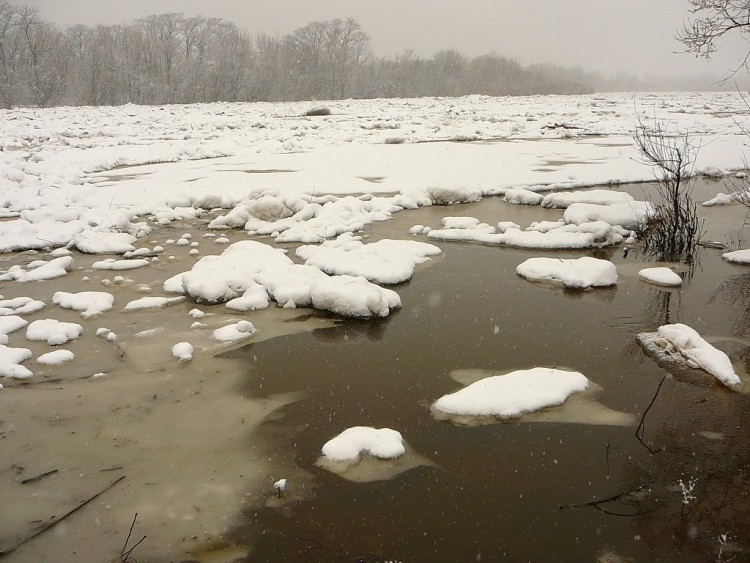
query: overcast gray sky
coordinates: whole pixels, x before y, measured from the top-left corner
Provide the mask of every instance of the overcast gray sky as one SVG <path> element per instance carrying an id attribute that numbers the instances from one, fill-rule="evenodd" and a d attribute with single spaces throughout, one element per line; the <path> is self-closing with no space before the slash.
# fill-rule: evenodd
<path id="1" fill-rule="evenodd" d="M 45 19 L 62 25 L 124 23 L 151 14 L 171 12 L 224 18 L 253 33 L 285 34 L 312 21 L 343 17 L 355 17 L 370 36 L 373 49 L 378 56 L 389 56 L 411 47 L 419 56 L 430 56 L 440 48 L 455 48 L 469 56 L 493 52 L 518 59 L 523 64 L 547 62 L 565 66 L 579 65 L 611 75 L 621 71 L 634 74 L 693 75 L 711 74 L 723 76 L 741 61 L 749 44 L 738 38 L 727 43 L 710 62 L 684 54 L 675 54 L 681 47 L 674 37 L 675 31 L 688 17 L 686 0 L 317 0 L 19 0 L 13 3 L 37 6 Z"/>

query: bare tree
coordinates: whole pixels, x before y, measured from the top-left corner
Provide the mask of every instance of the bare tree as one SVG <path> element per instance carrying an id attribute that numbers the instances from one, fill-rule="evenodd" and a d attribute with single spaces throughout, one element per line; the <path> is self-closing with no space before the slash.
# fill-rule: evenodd
<path id="1" fill-rule="evenodd" d="M 686 22 L 677 32 L 677 39 L 684 45 L 686 53 L 691 53 L 698 57 L 709 59 L 718 49 L 718 43 L 728 34 L 738 34 L 747 38 L 750 34 L 750 0 L 688 0 L 690 6 L 689 11 L 693 17 Z M 742 61 L 734 70 L 735 73 L 743 67 L 750 70 L 750 49 Z"/>
<path id="2" fill-rule="evenodd" d="M 686 134 L 682 133 L 673 134 L 669 132 L 667 124 L 657 122 L 651 129 L 640 122 L 636 129 L 634 140 L 644 162 L 653 167 L 656 180 L 656 196 L 649 199 L 654 211 L 640 237 L 644 240 L 646 253 L 667 261 L 682 260 L 689 262 L 693 256 L 701 236 L 702 223 L 698 217 L 696 205 L 692 198 L 691 168 L 700 146 Z"/>

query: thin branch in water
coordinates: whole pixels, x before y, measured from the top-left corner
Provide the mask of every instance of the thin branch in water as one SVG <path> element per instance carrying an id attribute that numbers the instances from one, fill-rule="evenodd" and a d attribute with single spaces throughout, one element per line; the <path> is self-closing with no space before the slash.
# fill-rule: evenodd
<path id="1" fill-rule="evenodd" d="M 665 375 L 660 382 L 652 399 L 647 408 L 645 409 L 635 433 L 635 435 L 639 442 L 652 454 L 658 453 L 663 450 L 661 449 L 654 450 L 644 442 L 643 437 L 645 430 L 645 419 L 649 411 L 654 404 L 665 380 L 668 377 Z"/>

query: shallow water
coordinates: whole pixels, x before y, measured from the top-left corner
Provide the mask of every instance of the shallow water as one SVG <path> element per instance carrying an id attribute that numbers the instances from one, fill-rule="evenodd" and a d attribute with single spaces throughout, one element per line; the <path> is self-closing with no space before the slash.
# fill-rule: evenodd
<path id="1" fill-rule="evenodd" d="M 188 302 L 159 312 L 107 313 L 90 326 L 106 326 L 119 334 L 117 347 L 94 337 L 70 345 L 78 357 L 71 365 L 38 373 L 53 383 L 3 390 L 4 420 L 24 420 L 25 429 L 2 428 L 4 445 L 32 469 L 57 466 L 67 470 L 38 484 L 33 502 L 26 496 L 13 497 L 16 526 L 47 513 L 31 510 L 48 502 L 66 505 L 126 473 L 128 489 L 114 491 L 9 557 L 12 561 L 36 561 L 56 552 L 59 560 L 80 561 L 80 553 L 117 555 L 134 511 L 142 513 L 134 535 L 150 537 L 132 554 L 140 561 L 194 557 L 201 560 L 429 561 L 434 560 L 594 560 L 605 552 L 642 560 L 676 561 L 716 559 L 720 534 L 730 534 L 727 549 L 743 558 L 750 548 L 750 489 L 747 478 L 750 399 L 702 378 L 667 378 L 645 421 L 644 440 L 651 452 L 636 439 L 634 427 L 535 422 L 462 427 L 433 419 L 429 407 L 434 400 L 461 387 L 450 375 L 456 370 L 507 371 L 545 365 L 576 369 L 603 388 L 595 400 L 641 419 L 665 373 L 639 349 L 634 336 L 666 322 L 686 322 L 729 354 L 745 378 L 750 367 L 748 312 L 750 270 L 721 260 L 719 250 L 702 250 L 700 261 L 681 290 L 662 290 L 638 280 L 638 252 L 624 256 L 620 247 L 591 253 L 616 262 L 621 279 L 615 288 L 576 293 L 529 282 L 515 275 L 516 265 L 541 252 L 461 243 L 438 243 L 445 254 L 418 269 L 412 281 L 396 286 L 404 307 L 384 320 L 339 322 L 307 316 L 286 325 L 292 335 L 225 349 L 207 346 L 193 364 L 179 369 L 168 353 L 172 343 L 191 338 Z M 315 466 L 322 445 L 345 428 L 359 424 L 398 429 L 414 450 L 430 462 L 388 480 L 365 483 L 348 482 Z M 475 204 L 405 211 L 363 233 L 371 240 L 405 237 L 414 223 L 438 227 L 443 216 L 475 216 L 486 222 L 556 220 L 563 211 L 510 205 L 494 197 Z M 177 260 L 121 274 L 134 281 L 100 290 L 116 293 L 118 310 L 138 294 L 138 283 L 154 286 L 193 263 L 185 248 L 169 248 Z M 18 295 L 45 296 L 50 290 L 96 290 L 99 279 L 115 273 L 81 271 L 51 282 L 10 286 Z M 717 240 L 741 222 L 743 213 L 735 208 L 700 209 L 709 232 Z M 245 314 L 269 335 L 286 320 L 278 310 Z M 560 509 L 643 486 L 645 491 L 599 507 L 618 516 L 590 507 Z M 11 460 L 5 458 L 0 473 L 5 498 L 20 491 Z M 81 323 L 79 313 L 49 308 L 28 319 L 52 317 Z M 695 478 L 694 499 L 685 506 L 678 482 Z M 141 341 L 132 334 L 159 325 L 167 336 Z M 220 324 L 233 317 L 221 307 L 204 309 L 218 313 L 204 322 Z M 105 370 L 113 376 L 99 383 L 74 378 Z M 159 242 L 187 230 L 173 227 L 149 236 Z M 290 479 L 281 499 L 273 495 L 272 479 Z M 194 229 L 202 253 L 221 252 Z M 714 195 L 722 186 L 704 181 L 695 188 Z M 638 197 L 645 186 L 623 187 Z M 559 257 L 578 257 L 581 252 L 554 252 Z M 76 257 L 76 265 L 94 261 L 94 257 Z M 82 274 L 94 278 L 82 287 Z M 14 255 L 12 262 L 34 259 Z"/>

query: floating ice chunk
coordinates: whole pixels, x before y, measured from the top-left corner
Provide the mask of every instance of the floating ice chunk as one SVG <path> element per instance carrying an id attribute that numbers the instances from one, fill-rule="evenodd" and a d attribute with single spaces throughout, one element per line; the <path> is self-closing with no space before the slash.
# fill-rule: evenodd
<path id="1" fill-rule="evenodd" d="M 653 284 L 663 286 L 678 286 L 682 285 L 682 278 L 670 268 L 666 267 L 657 267 L 653 268 L 648 268 L 640 270 L 638 274 L 641 279 Z"/>
<path id="2" fill-rule="evenodd" d="M 11 348 L 4 345 L 0 344 L 0 376 L 21 379 L 31 377 L 33 374 L 29 369 L 21 365 L 22 362 L 32 357 L 32 353 L 29 349 L 23 348 Z"/>
<path id="3" fill-rule="evenodd" d="M 473 217 L 458 217 L 451 216 L 447 217 L 443 217 L 441 221 L 444 229 L 468 229 L 476 227 L 480 224 L 480 220 Z"/>
<path id="4" fill-rule="evenodd" d="M 716 196 L 702 203 L 702 205 L 707 207 L 728 205 L 733 204 L 735 200 L 729 195 L 722 193 L 718 193 Z"/>
<path id="5" fill-rule="evenodd" d="M 551 208 L 566 208 L 575 203 L 584 203 L 600 205 L 605 205 L 626 204 L 635 201 L 633 197 L 627 193 L 610 190 L 596 189 L 590 190 L 552 193 L 545 195 L 541 203 L 542 207 Z"/>
<path id="6" fill-rule="evenodd" d="M 267 288 L 270 295 L 277 303 L 283 307 L 287 306 L 291 301 L 296 307 L 308 307 L 312 305 L 312 287 L 315 282 L 322 279 L 328 279 L 327 275 L 318 268 L 313 266 L 297 264 L 293 264 L 285 267 L 269 269 L 256 275 L 256 280 Z"/>
<path id="7" fill-rule="evenodd" d="M 738 386 L 741 382 L 732 365 L 731 361 L 727 355 L 704 340 L 697 331 L 686 325 L 678 323 L 659 327 L 655 334 L 649 333 L 642 333 L 638 335 L 639 342 L 645 346 L 649 345 L 657 346 L 673 359 L 681 360 L 691 366 L 705 370 L 725 385 L 731 387 Z"/>
<path id="8" fill-rule="evenodd" d="M 194 308 L 189 311 L 188 315 L 191 317 L 197 319 L 206 317 L 206 313 L 196 308 Z"/>
<path id="9" fill-rule="evenodd" d="M 744 249 L 730 252 L 722 254 L 722 257 L 728 261 L 735 263 L 744 264 L 750 264 L 750 249 Z"/>
<path id="10" fill-rule="evenodd" d="M 529 205 L 531 206 L 540 205 L 545 197 L 538 193 L 522 188 L 512 188 L 506 190 L 503 199 L 509 203 L 520 205 Z"/>
<path id="11" fill-rule="evenodd" d="M 56 351 L 49 352 L 42 355 L 37 358 L 36 362 L 43 365 L 60 365 L 66 362 L 73 360 L 75 356 L 74 353 L 68 350 L 54 350 Z"/>
<path id="12" fill-rule="evenodd" d="M 633 202 L 610 205 L 600 205 L 584 203 L 574 203 L 567 208 L 563 216 L 566 223 L 578 224 L 596 221 L 603 221 L 612 225 L 620 225 L 627 229 L 633 229 L 637 230 L 644 226 L 653 212 L 653 207 L 650 203 L 641 201 L 631 201 Z"/>
<path id="13" fill-rule="evenodd" d="M 24 282 L 39 281 L 57 278 L 65 275 L 71 270 L 73 258 L 69 256 L 63 256 L 52 260 L 48 262 L 40 261 L 29 265 L 25 272 L 19 265 L 12 266 L 5 274 L 0 275 L 0 281 L 7 281 L 11 280 L 23 283 Z"/>
<path id="14" fill-rule="evenodd" d="M 172 356 L 181 361 L 186 362 L 192 360 L 194 348 L 189 342 L 182 342 L 175 344 L 172 348 Z"/>
<path id="15" fill-rule="evenodd" d="M 0 316 L 0 344 L 8 344 L 8 335 L 13 332 L 25 327 L 29 322 L 17 315 L 8 315 L 6 316 Z"/>
<path id="16" fill-rule="evenodd" d="M 478 242 L 484 244 L 504 245 L 524 248 L 547 249 L 578 249 L 595 247 L 622 241 L 614 237 L 598 243 L 594 235 L 579 228 L 567 229 L 562 227 L 554 229 L 548 232 L 530 231 L 523 231 L 509 226 L 503 233 L 493 233 L 494 229 L 488 225 L 480 224 L 475 228 L 447 229 L 433 230 L 428 234 L 429 238 L 437 240 Z"/>
<path id="17" fill-rule="evenodd" d="M 110 258 L 105 260 L 97 261 L 92 264 L 92 268 L 96 270 L 111 270 L 118 271 L 135 269 L 147 266 L 151 263 L 149 259 L 128 259 L 118 260 Z"/>
<path id="18" fill-rule="evenodd" d="M 396 292 L 378 286 L 369 282 L 363 277 L 340 276 L 320 279 L 313 284 L 311 290 L 312 303 L 315 308 L 329 311 L 345 317 L 366 318 L 376 316 L 383 317 L 388 316 L 391 310 L 401 306 L 400 298 Z"/>
<path id="19" fill-rule="evenodd" d="M 124 307 L 124 311 L 130 311 L 154 308 L 164 308 L 171 305 L 179 303 L 186 299 L 182 296 L 173 298 L 152 296 L 153 297 L 144 297 L 131 301 Z"/>
<path id="20" fill-rule="evenodd" d="M 334 461 L 351 461 L 359 459 L 361 454 L 367 454 L 382 459 L 390 459 L 399 457 L 406 452 L 401 434 L 394 430 L 387 428 L 376 429 L 371 427 L 358 426 L 349 428 L 325 444 L 322 449 L 322 455 Z"/>
<path id="21" fill-rule="evenodd" d="M 522 228 L 517 224 L 511 221 L 502 221 L 497 223 L 497 230 L 501 233 L 505 233 L 509 229 L 513 228 L 519 230 Z"/>
<path id="22" fill-rule="evenodd" d="M 517 267 L 516 273 L 530 281 L 559 283 L 568 288 L 585 289 L 593 287 L 605 287 L 615 285 L 618 277 L 616 267 L 612 262 L 590 257 L 584 257 L 576 259 L 539 258 L 530 258 Z"/>
<path id="23" fill-rule="evenodd" d="M 240 241 L 229 246 L 220 256 L 205 256 L 196 262 L 191 270 L 182 274 L 182 286 L 187 295 L 199 302 L 216 303 L 225 302 L 240 296 L 254 283 L 254 275 L 267 269 L 286 266 L 293 263 L 284 251 L 256 241 Z"/>
<path id="24" fill-rule="evenodd" d="M 73 240 L 73 244 L 81 252 L 93 254 L 122 254 L 126 252 L 136 250 L 132 243 L 136 241 L 135 237 L 126 233 L 103 232 L 81 231 Z"/>
<path id="25" fill-rule="evenodd" d="M 168 293 L 183 293 L 184 291 L 182 280 L 184 272 L 173 276 L 167 279 L 163 284 L 163 290 Z"/>
<path id="26" fill-rule="evenodd" d="M 54 293 L 52 302 L 64 308 L 79 311 L 84 318 L 88 318 L 102 313 L 112 308 L 114 301 L 114 295 L 104 292 L 90 292 L 69 293 L 59 291 Z"/>
<path id="27" fill-rule="evenodd" d="M 572 394 L 584 391 L 589 383 L 588 379 L 579 372 L 537 367 L 532 369 L 515 371 L 504 375 L 496 375 L 479 380 L 454 393 L 445 395 L 433 403 L 432 410 L 449 415 L 496 417 L 502 419 L 510 419 L 549 407 L 562 404 Z"/>
<path id="28" fill-rule="evenodd" d="M 41 341 L 46 342 L 50 345 L 61 345 L 76 339 L 82 334 L 83 328 L 80 324 L 63 322 L 53 319 L 42 319 L 34 321 L 28 325 L 26 332 L 26 339 L 34 341 Z"/>
<path id="29" fill-rule="evenodd" d="M 215 340 L 222 342 L 231 342 L 247 338 L 253 335 L 256 330 L 254 326 L 251 322 L 243 320 L 236 323 L 230 324 L 213 331 L 212 336 Z"/>
<path id="30" fill-rule="evenodd" d="M 441 251 L 436 245 L 410 240 L 395 240 L 385 239 L 365 245 L 347 232 L 334 241 L 327 241 L 318 246 L 300 246 L 295 253 L 308 264 L 319 268 L 324 272 L 333 275 L 341 275 L 362 276 L 373 282 L 381 284 L 395 284 L 409 280 L 412 276 L 416 265 L 427 261 L 429 256 L 440 255 Z"/>

